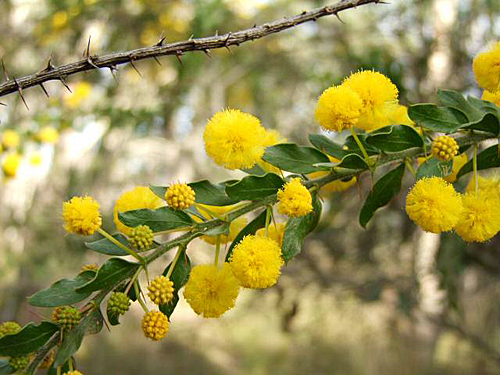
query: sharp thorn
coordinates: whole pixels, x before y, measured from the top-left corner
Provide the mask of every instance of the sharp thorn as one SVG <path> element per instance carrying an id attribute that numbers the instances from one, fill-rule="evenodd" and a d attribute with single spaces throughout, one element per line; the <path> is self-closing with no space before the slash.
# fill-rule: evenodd
<path id="1" fill-rule="evenodd" d="M 157 62 L 159 66 L 163 66 L 162 65 L 156 56 L 153 56 L 154 60 Z"/>
<path id="2" fill-rule="evenodd" d="M 338 14 L 339 13 L 335 13 L 336 18 L 342 23 L 344 23 L 344 22 L 340 17 Z"/>
<path id="3" fill-rule="evenodd" d="M 253 28 L 256 28 L 257 26 L 257 24 L 255 24 L 254 23 Z"/>
<path id="4" fill-rule="evenodd" d="M 182 52 L 181 51 L 177 51 L 176 55 L 175 55 L 178 61 L 182 67 L 184 66 L 180 56 L 182 55 Z"/>
<path id="5" fill-rule="evenodd" d="M 48 72 L 54 69 L 54 67 L 51 61 L 52 61 L 52 56 L 51 56 L 48 61 L 46 68 L 40 72 Z"/>
<path id="6" fill-rule="evenodd" d="M 157 47 L 161 47 L 166 38 L 162 36 L 159 41 L 154 45 Z"/>
<path id="7" fill-rule="evenodd" d="M 43 91 L 47 97 L 51 97 L 50 96 L 44 86 L 42 82 L 39 83 L 41 84 L 39 84 Z"/>
<path id="8" fill-rule="evenodd" d="M 15 78 L 13 78 L 15 85 L 17 86 L 18 92 L 22 100 L 28 111 L 29 111 L 29 108 L 25 99 L 22 93 L 22 89 L 21 87 Z"/>
<path id="9" fill-rule="evenodd" d="M 91 36 L 89 36 L 88 42 L 85 54 L 83 55 L 87 58 L 87 62 L 90 58 L 90 48 L 91 40 Z"/>
<path id="10" fill-rule="evenodd" d="M 194 34 L 191 34 L 191 35 L 188 40 L 192 40 L 194 36 Z"/>
<path id="11" fill-rule="evenodd" d="M 211 55 L 209 50 L 207 49 L 203 50 L 204 52 L 208 57 L 208 58 L 212 59 L 212 55 Z"/>
<path id="12" fill-rule="evenodd" d="M 68 85 L 67 84 L 64 78 L 65 77 L 59 77 L 59 79 L 61 82 L 66 88 L 71 94 L 72 92 L 72 91 Z"/>
<path id="13" fill-rule="evenodd" d="M 218 30 L 216 30 L 215 35 L 217 38 L 218 34 Z"/>
<path id="14" fill-rule="evenodd" d="M 233 52 L 228 45 L 226 45 L 225 47 L 233 56 L 234 54 Z"/>
<path id="15" fill-rule="evenodd" d="M 118 70 L 117 69 L 116 66 L 112 65 L 108 67 L 112 75 L 116 82 L 118 82 L 118 81 L 114 72 Z"/>
<path id="16" fill-rule="evenodd" d="M 133 60 L 131 60 L 129 61 L 131 65 L 139 75 L 142 79 L 142 75 L 133 62 Z"/>
<path id="17" fill-rule="evenodd" d="M 4 103 L 0 102 L 0 105 L 3 106 L 8 106 Z"/>

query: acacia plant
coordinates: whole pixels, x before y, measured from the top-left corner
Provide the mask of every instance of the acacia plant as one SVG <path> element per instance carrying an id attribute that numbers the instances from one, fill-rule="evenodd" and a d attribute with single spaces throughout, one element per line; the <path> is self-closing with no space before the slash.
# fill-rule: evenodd
<path id="1" fill-rule="evenodd" d="M 140 186 L 123 194 L 117 199 L 114 211 L 115 235 L 104 232 L 99 203 L 89 196 L 77 196 L 63 203 L 62 216 L 66 232 L 85 237 L 99 232 L 102 238 L 84 243 L 90 250 L 111 256 L 103 265 L 87 265 L 71 279 L 63 279 L 27 298 L 31 305 L 52 309 L 51 318 L 38 324 L 30 323 L 22 328 L 15 321 L 0 324 L 0 355 L 10 357 L 0 363 L 0 373 L 9 374 L 17 371 L 32 374 L 38 368 L 48 368 L 48 374 L 79 374 L 74 357 L 86 335 L 98 333 L 106 321 L 115 326 L 133 301 L 145 309 L 142 321 L 136 323 L 147 339 L 158 341 L 168 336 L 170 318 L 182 294 L 195 313 L 206 318 L 218 318 L 235 306 L 241 288 L 268 288 L 277 283 L 283 267 L 303 250 L 304 238 L 314 230 L 320 220 L 323 190 L 344 191 L 361 179 L 370 180 L 370 188 L 359 214 L 359 224 L 365 227 L 379 210 L 400 192 L 404 175 L 409 173 L 416 182 L 407 194 L 405 209 L 410 219 L 426 231 L 434 233 L 453 231 L 466 242 L 486 242 L 500 232 L 500 178 L 493 176 L 480 177 L 477 171 L 500 167 L 500 146 L 496 143 L 500 133 L 500 89 L 500 42 L 475 58 L 473 67 L 478 85 L 486 90 L 483 99 L 462 96 L 459 92 L 444 90 L 438 92 L 439 104 L 415 104 L 407 108 L 399 103 L 397 87 L 383 74 L 370 70 L 355 72 L 319 95 L 314 120 L 327 132 L 350 132 L 343 143 L 335 143 L 326 133 L 309 135 L 310 147 L 287 142 L 276 131 L 266 129 L 256 116 L 233 109 L 222 110 L 207 121 L 204 134 L 205 151 L 219 166 L 232 170 L 240 169 L 249 174 L 242 179 L 217 182 L 206 180 L 162 186 Z M 214 261 L 209 264 L 191 264 L 189 250 L 190 242 L 199 237 L 213 245 Z M 161 275 L 148 275 L 148 266 L 154 262 L 164 262 L 163 255 L 173 250 L 176 254 Z M 472 176 L 464 192 L 458 192 L 456 182 L 468 175 Z M 156 242 L 160 235 L 175 232 L 181 234 L 165 243 Z M 146 305 L 144 291 L 157 308 L 150 311 Z M 140 274 L 145 273 L 148 286 L 138 284 Z M 126 255 L 133 257 L 132 261 L 123 259 Z"/>

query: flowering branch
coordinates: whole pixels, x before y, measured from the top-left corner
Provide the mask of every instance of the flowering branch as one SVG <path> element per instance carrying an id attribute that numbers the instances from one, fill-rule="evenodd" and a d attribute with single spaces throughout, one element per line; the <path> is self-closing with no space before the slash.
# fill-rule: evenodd
<path id="1" fill-rule="evenodd" d="M 91 56 L 89 52 L 90 39 L 85 58 L 78 61 L 56 67 L 49 61 L 46 68 L 34 74 L 20 78 L 13 78 L 0 85 L 0 97 L 16 92 L 22 96 L 22 90 L 28 88 L 39 85 L 46 92 L 42 83 L 53 80 L 59 80 L 67 87 L 65 80 L 67 76 L 90 70 L 105 68 L 115 71 L 118 65 L 130 63 L 135 67 L 133 62 L 168 55 L 174 55 L 180 58 L 185 52 L 198 51 L 205 52 L 208 56 L 210 50 L 220 48 L 228 48 L 233 45 L 238 46 L 243 43 L 254 40 L 289 29 L 306 22 L 313 21 L 325 16 L 334 15 L 338 17 L 339 12 L 362 5 L 381 2 L 379 0 L 343 0 L 336 4 L 326 6 L 307 12 L 303 12 L 290 18 L 286 18 L 235 32 L 203 38 L 191 38 L 185 41 L 163 44 L 165 38 L 163 38 L 154 46 L 99 56 Z"/>

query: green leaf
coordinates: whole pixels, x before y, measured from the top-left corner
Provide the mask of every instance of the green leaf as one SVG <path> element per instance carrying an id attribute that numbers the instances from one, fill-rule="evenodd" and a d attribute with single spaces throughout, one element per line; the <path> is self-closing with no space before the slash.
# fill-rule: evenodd
<path id="1" fill-rule="evenodd" d="M 273 173 L 268 173 L 263 176 L 248 176 L 239 181 L 234 184 L 226 186 L 226 192 L 229 197 L 236 199 L 240 201 L 247 200 L 258 200 L 277 193 L 278 190 L 283 186 L 284 182 L 282 178 Z"/>
<path id="2" fill-rule="evenodd" d="M 159 186 L 149 185 L 150 190 L 157 196 L 163 200 L 165 200 L 165 194 L 168 188 L 168 187 Z"/>
<path id="3" fill-rule="evenodd" d="M 260 214 L 243 228 L 238 234 L 234 240 L 231 244 L 227 252 L 225 260 L 227 262 L 229 261 L 233 250 L 236 245 L 247 235 L 254 235 L 258 229 L 265 227 L 266 217 L 266 210 L 265 210 Z"/>
<path id="4" fill-rule="evenodd" d="M 53 363 L 60 366 L 70 359 L 70 358 L 80 347 L 85 335 L 94 334 L 98 333 L 102 329 L 104 320 L 101 312 L 97 309 L 83 318 L 79 325 L 78 325 L 66 334 Z"/>
<path id="5" fill-rule="evenodd" d="M 11 367 L 8 360 L 0 360 L 0 375 L 7 375 L 12 374 L 16 372 L 16 370 Z"/>
<path id="6" fill-rule="evenodd" d="M 45 344 L 55 333 L 59 331 L 59 327 L 56 325 L 47 321 L 43 321 L 38 325 L 31 323 L 27 324 L 20 332 L 14 335 L 9 335 L 5 336 L 0 339 L 0 356 L 16 356 L 29 354 L 37 350 Z"/>
<path id="7" fill-rule="evenodd" d="M 478 170 L 500 167 L 499 149 L 499 145 L 494 145 L 480 152 L 477 157 L 478 166 Z M 472 172 L 473 168 L 473 159 L 471 159 L 461 168 L 457 175 L 457 179 L 468 173 Z"/>
<path id="8" fill-rule="evenodd" d="M 94 271 L 86 271 L 79 274 L 73 279 L 63 279 L 56 282 L 46 289 L 40 291 L 28 298 L 28 302 L 33 306 L 46 307 L 54 307 L 74 304 L 83 300 L 90 296 L 91 292 L 84 292 L 76 291 L 75 289 L 86 284 L 94 278 L 96 274 Z"/>
<path id="9" fill-rule="evenodd" d="M 424 177 L 431 177 L 435 176 L 440 177 L 444 177 L 448 175 L 452 172 L 453 160 L 450 160 L 445 162 L 439 161 L 439 159 L 432 157 L 420 165 L 416 173 L 416 180 L 420 179 Z"/>
<path id="10" fill-rule="evenodd" d="M 131 277 L 140 265 L 135 263 L 131 263 L 119 258 L 111 258 L 102 265 L 98 271 L 94 279 L 76 290 L 81 293 L 98 291 L 112 286 L 120 282 Z"/>
<path id="11" fill-rule="evenodd" d="M 363 153 L 352 135 L 351 135 L 346 138 L 344 143 L 343 148 L 346 152 L 346 154 L 356 154 L 362 157 L 364 156 Z M 366 134 L 358 134 L 358 138 L 368 155 L 376 155 L 380 153 L 380 150 L 365 141 L 369 135 L 365 133 Z"/>
<path id="12" fill-rule="evenodd" d="M 468 123 L 468 120 L 464 113 L 452 107 L 439 107 L 434 104 L 416 104 L 409 107 L 408 112 L 409 117 L 416 123 L 429 130 L 439 132 L 450 133 L 456 131 L 463 124 Z"/>
<path id="13" fill-rule="evenodd" d="M 252 168 L 246 169 L 239 169 L 242 171 L 248 174 L 252 175 L 261 176 L 266 174 L 267 172 L 258 165 L 256 163 Z"/>
<path id="14" fill-rule="evenodd" d="M 371 220 L 376 210 L 388 204 L 391 199 L 400 191 L 402 179 L 405 169 L 405 164 L 403 163 L 380 178 L 375 184 L 366 199 L 359 216 L 359 222 L 362 227 L 366 227 L 367 223 Z"/>
<path id="15" fill-rule="evenodd" d="M 482 118 L 484 114 L 484 111 L 480 110 L 465 99 L 465 97 L 460 93 L 456 91 L 440 89 L 438 92 L 438 97 L 442 105 L 449 107 L 452 107 L 462 112 L 466 116 L 467 120 L 466 122 L 474 122 Z"/>
<path id="16" fill-rule="evenodd" d="M 214 184 L 207 180 L 203 180 L 201 181 L 195 182 L 188 184 L 195 192 L 195 202 L 198 203 L 217 206 L 224 206 L 238 203 L 238 201 L 227 196 L 225 190 L 226 185 L 236 182 L 238 180 L 231 180 L 218 184 Z M 150 186 L 150 188 L 156 195 L 164 200 L 166 191 L 167 191 L 168 187 Z"/>
<path id="17" fill-rule="evenodd" d="M 224 222 L 224 224 L 218 226 L 211 229 L 207 230 L 204 234 L 208 236 L 227 235 L 229 234 L 230 228 L 230 223 L 228 222 Z"/>
<path id="18" fill-rule="evenodd" d="M 118 213 L 118 216 L 121 222 L 130 227 L 136 227 L 139 225 L 146 225 L 150 227 L 153 232 L 159 232 L 167 230 L 190 226 L 194 223 L 191 217 L 186 212 L 174 210 L 169 207 L 161 207 L 155 210 L 147 209 L 142 209 L 124 212 L 125 213 Z"/>
<path id="19" fill-rule="evenodd" d="M 363 158 L 357 154 L 353 153 L 345 156 L 337 166 L 340 167 L 351 169 L 368 169 L 368 166 Z"/>
<path id="20" fill-rule="evenodd" d="M 309 134 L 309 139 L 311 143 L 318 149 L 323 152 L 340 160 L 348 153 L 342 147 L 342 145 L 336 143 L 324 135 L 320 134 Z"/>
<path id="21" fill-rule="evenodd" d="M 290 218 L 287 223 L 285 229 L 283 241 L 282 252 L 283 257 L 286 263 L 287 262 L 297 255 L 301 251 L 306 236 L 315 229 L 319 221 L 322 209 L 322 205 L 317 196 L 317 194 L 313 194 L 313 210 L 310 214 L 297 218 Z"/>
<path id="22" fill-rule="evenodd" d="M 404 125 L 392 125 L 377 130 L 369 134 L 366 139 L 367 143 L 376 147 L 381 150 L 388 152 L 394 152 L 403 151 L 415 147 L 423 147 L 423 141 L 421 137 L 412 127 Z"/>
<path id="23" fill-rule="evenodd" d="M 170 279 L 173 283 L 174 290 L 174 294 L 173 298 L 171 302 L 167 304 L 163 304 L 159 306 L 160 311 L 161 311 L 170 318 L 179 300 L 178 292 L 188 281 L 191 269 L 191 262 L 189 258 L 186 254 L 186 249 L 183 249 L 176 264 L 174 269 L 171 274 Z M 171 262 L 164 270 L 163 275 L 166 276 L 172 264 Z"/>
<path id="24" fill-rule="evenodd" d="M 299 146 L 295 144 L 288 143 L 286 144 L 280 144 L 266 148 L 265 153 L 262 159 L 271 164 L 283 170 L 295 173 L 311 173 L 319 170 L 312 165 L 318 163 L 326 163 L 330 161 L 326 155 L 314 148 Z"/>
<path id="25" fill-rule="evenodd" d="M 85 242 L 85 246 L 90 249 L 97 252 L 112 256 L 126 256 L 130 254 L 125 251 L 121 248 L 110 241 L 106 238 L 102 238 L 92 242 Z M 130 245 L 126 236 L 120 233 L 116 233 L 111 236 L 124 245 L 130 247 Z"/>

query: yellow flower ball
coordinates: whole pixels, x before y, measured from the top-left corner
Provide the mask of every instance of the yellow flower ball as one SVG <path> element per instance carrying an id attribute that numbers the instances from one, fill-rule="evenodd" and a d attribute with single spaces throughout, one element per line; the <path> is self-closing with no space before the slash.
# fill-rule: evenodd
<path id="1" fill-rule="evenodd" d="M 381 120 L 382 122 L 386 116 L 384 107 L 388 102 L 397 103 L 398 95 L 398 89 L 388 77 L 378 72 L 369 70 L 367 71 L 360 71 L 352 74 L 343 81 L 341 87 L 348 87 L 357 93 L 362 101 L 362 112 L 356 126 L 366 130 L 373 130 Z"/>
<path id="2" fill-rule="evenodd" d="M 15 177 L 21 163 L 22 159 L 21 155 L 17 153 L 11 153 L 6 156 L 4 160 L 3 159 L 2 168 L 3 172 L 6 177 Z"/>
<path id="3" fill-rule="evenodd" d="M 49 126 L 46 126 L 41 129 L 38 132 L 35 137 L 38 141 L 45 143 L 53 144 L 57 142 L 59 138 L 59 132 L 53 127 Z"/>
<path id="4" fill-rule="evenodd" d="M 487 196 L 492 196 L 490 195 L 495 194 L 500 197 L 500 175 L 491 175 L 486 177 L 478 176 L 478 189 L 479 191 L 487 194 Z M 468 184 L 466 188 L 466 192 L 475 192 L 476 188 L 476 181 L 474 175 L 473 175 Z"/>
<path id="5" fill-rule="evenodd" d="M 169 330 L 169 321 L 166 315 L 159 311 L 150 311 L 145 314 L 142 320 L 141 324 L 143 332 L 146 338 L 149 338 L 155 341 L 158 341 L 164 338 L 167 334 Z"/>
<path id="6" fill-rule="evenodd" d="M 492 92 L 485 90 L 482 95 L 482 99 L 485 100 L 489 101 L 493 103 L 498 106 L 500 106 L 500 91 Z"/>
<path id="7" fill-rule="evenodd" d="M 38 152 L 35 152 L 31 154 L 29 161 L 31 165 L 35 166 L 39 166 L 43 161 L 42 155 Z"/>
<path id="8" fill-rule="evenodd" d="M 473 59 L 473 69 L 477 83 L 482 88 L 491 92 L 497 92 L 500 88 L 500 42 L 497 42 L 488 49 L 489 50 L 480 53 Z"/>
<path id="9" fill-rule="evenodd" d="M 432 144 L 431 151 L 432 155 L 437 158 L 441 161 L 448 161 L 455 157 L 458 153 L 459 147 L 457 143 L 453 138 L 449 136 L 444 135 L 438 137 L 434 140 Z"/>
<path id="10" fill-rule="evenodd" d="M 162 206 L 162 200 L 153 193 L 148 187 L 140 186 L 122 194 L 115 203 L 114 210 L 114 222 L 117 229 L 128 236 L 130 236 L 132 229 L 121 222 L 118 217 L 118 212 L 125 212 L 140 209 L 156 209 Z"/>
<path id="11" fill-rule="evenodd" d="M 204 133 L 204 140 L 206 153 L 218 164 L 228 169 L 243 169 L 252 168 L 256 163 L 260 161 L 264 153 L 264 148 L 263 141 L 266 137 L 266 131 L 262 126 L 258 118 L 238 110 L 228 109 L 217 113 L 210 119 L 206 126 Z"/>
<path id="12" fill-rule="evenodd" d="M 177 183 L 170 186 L 167 190 L 165 194 L 165 199 L 168 206 L 176 210 L 181 210 L 189 208 L 195 201 L 195 191 L 191 187 L 184 183 Z"/>
<path id="13" fill-rule="evenodd" d="M 158 305 L 166 304 L 170 302 L 173 298 L 174 291 L 173 282 L 162 275 L 156 277 L 147 288 L 148 290 L 148 295 L 152 302 Z"/>
<path id="14" fill-rule="evenodd" d="M 235 306 L 235 302 L 239 293 L 240 287 L 228 264 L 225 262 L 221 268 L 214 265 L 200 265 L 192 268 L 189 279 L 185 286 L 184 297 L 195 313 L 206 318 L 217 318 Z"/>
<path id="15" fill-rule="evenodd" d="M 451 173 L 447 176 L 444 177 L 444 180 L 450 183 L 454 183 L 457 179 L 457 175 L 461 168 L 467 163 L 468 159 L 467 154 L 463 153 L 462 154 L 455 156 L 453 160 L 453 164 Z"/>
<path id="16" fill-rule="evenodd" d="M 286 183 L 283 188 L 279 190 L 277 195 L 279 203 L 278 204 L 278 212 L 291 217 L 300 217 L 308 214 L 313 211 L 312 202 L 312 196 L 306 187 L 302 185 L 300 178 L 294 178 Z"/>
<path id="17" fill-rule="evenodd" d="M 281 250 L 279 244 L 271 238 L 266 237 L 249 235 L 244 237 L 242 241 L 236 245 L 231 256 L 230 263 L 231 268 L 240 285 L 246 288 L 267 288 L 273 286 L 277 281 L 281 273 L 281 268 L 284 262 L 281 256 Z"/>
<path id="18" fill-rule="evenodd" d="M 448 231 L 454 228 L 458 221 L 462 210 L 462 203 L 460 195 L 456 192 L 452 185 L 448 183 L 443 179 L 438 177 L 426 177 L 419 180 L 412 188 L 408 194 L 406 200 L 406 211 L 411 220 L 417 224 L 424 230 L 428 232 L 437 233 Z"/>
<path id="19" fill-rule="evenodd" d="M 63 218 L 65 222 L 64 227 L 66 231 L 82 235 L 90 235 L 94 234 L 96 230 L 100 228 L 102 224 L 102 218 L 99 210 L 100 208 L 99 203 L 91 197 L 86 196 L 84 197 L 74 197 L 70 200 L 63 203 Z"/>
<path id="20" fill-rule="evenodd" d="M 19 146 L 20 142 L 20 136 L 18 132 L 14 130 L 8 129 L 3 132 L 2 137 L 2 144 L 4 148 L 9 149 L 17 148 Z"/>
<path id="21" fill-rule="evenodd" d="M 497 234 L 500 229 L 500 200 L 497 193 L 485 192 L 481 192 L 477 193 L 467 193 L 462 197 L 463 209 L 458 222 L 455 227 L 456 232 L 465 242 L 485 242 Z"/>
<path id="22" fill-rule="evenodd" d="M 357 92 L 346 86 L 332 86 L 324 91 L 319 98 L 315 110 L 315 119 L 324 130 L 339 131 L 351 128 L 356 125 L 358 121 L 363 108 L 363 103 Z"/>
<path id="23" fill-rule="evenodd" d="M 273 224 L 269 225 L 268 230 L 267 236 L 266 235 L 266 228 L 260 228 L 260 229 L 256 231 L 255 235 L 260 237 L 264 237 L 268 237 L 273 240 L 279 244 L 280 248 L 282 247 L 284 234 L 286 226 L 286 223 L 277 223 L 276 226 Z"/>

